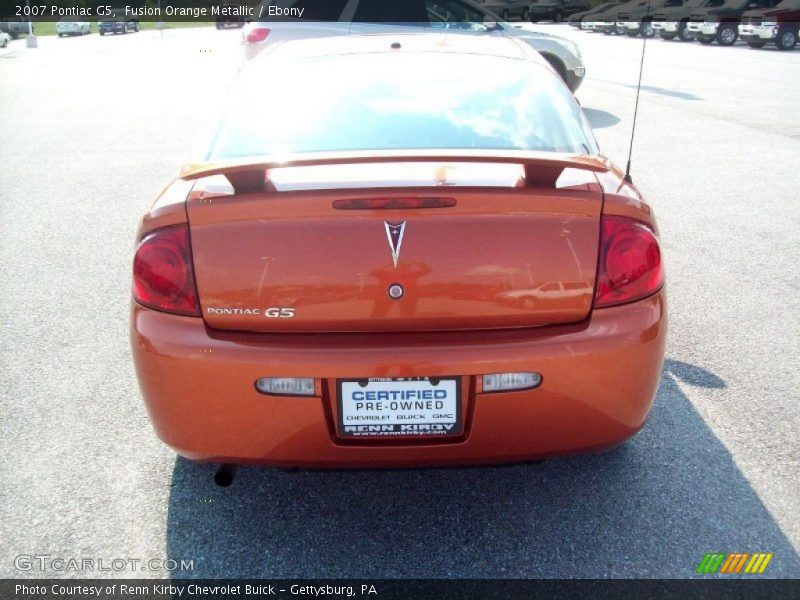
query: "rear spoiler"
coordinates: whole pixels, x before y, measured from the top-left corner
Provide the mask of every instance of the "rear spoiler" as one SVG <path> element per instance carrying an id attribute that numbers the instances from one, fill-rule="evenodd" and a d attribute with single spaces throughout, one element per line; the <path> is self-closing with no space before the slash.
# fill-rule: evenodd
<path id="1" fill-rule="evenodd" d="M 611 167 L 607 159 L 594 156 L 532 151 L 523 151 L 451 149 L 426 149 L 422 150 L 381 150 L 365 152 L 361 151 L 345 151 L 250 157 L 189 164 L 182 168 L 179 179 L 192 180 L 215 175 L 224 175 L 237 193 L 267 190 L 267 170 L 275 168 L 298 167 L 345 164 L 369 164 L 393 162 L 492 163 L 519 164 L 524 166 L 527 186 L 553 186 L 564 169 L 570 168 L 596 172 L 607 172 Z"/>

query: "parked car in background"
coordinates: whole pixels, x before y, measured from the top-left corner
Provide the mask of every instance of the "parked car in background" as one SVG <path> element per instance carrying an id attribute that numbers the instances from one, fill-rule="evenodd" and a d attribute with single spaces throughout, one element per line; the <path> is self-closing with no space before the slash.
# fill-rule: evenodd
<path id="1" fill-rule="evenodd" d="M 653 0 L 643 6 L 639 3 L 624 10 L 620 10 L 617 17 L 624 27 L 626 35 L 633 37 L 640 35 L 649 38 L 655 36 L 655 31 L 652 24 L 655 10 L 682 6 L 684 0 Z"/>
<path id="2" fill-rule="evenodd" d="M 532 23 L 513 24 L 499 22 L 495 24 L 499 27 L 496 34 L 519 39 L 538 51 L 552 66 L 572 92 L 576 91 L 583 81 L 586 70 L 578 45 L 573 42 L 562 37 L 538 31 Z"/>
<path id="3" fill-rule="evenodd" d="M 717 7 L 703 9 L 692 13 L 689 19 L 688 28 L 695 36 L 698 41 L 704 44 L 710 44 L 715 41 L 724 46 L 731 46 L 737 41 L 739 34 L 738 28 L 743 14 L 748 10 L 773 8 L 780 0 L 727 0 L 724 4 Z"/>
<path id="4" fill-rule="evenodd" d="M 75 21 L 68 18 L 64 18 L 56 23 L 56 30 L 59 37 L 66 36 L 90 34 L 91 30 L 91 26 L 89 22 L 83 21 Z"/>
<path id="5" fill-rule="evenodd" d="M 619 5 L 598 15 L 593 28 L 595 31 L 599 31 L 607 35 L 615 34 L 623 36 L 626 32 L 625 24 L 620 19 L 620 13 L 626 13 L 647 7 L 651 0 L 633 0 Z"/>
<path id="6" fill-rule="evenodd" d="M 695 39 L 694 34 L 688 28 L 688 23 L 690 15 L 697 9 L 718 7 L 724 4 L 725 0 L 688 0 L 685 4 L 656 11 L 653 16 L 652 25 L 653 29 L 662 39 L 671 40 L 677 37 L 682 41 L 691 41 Z"/>
<path id="7" fill-rule="evenodd" d="M 129 32 L 139 32 L 139 21 L 128 17 L 123 10 L 113 11 L 111 15 L 103 19 L 98 22 L 98 31 L 101 36 L 110 33 L 118 33 L 125 34 Z"/>
<path id="8" fill-rule="evenodd" d="M 530 23 L 508 23 L 483 6 L 467 0 L 405 0 L 401 2 L 388 2 L 384 0 L 332 0 L 318 4 L 305 4 L 303 19 L 282 19 L 278 21 L 255 21 L 247 24 L 243 30 L 243 45 L 247 61 L 272 44 L 287 40 L 347 35 L 393 33 L 420 33 L 445 30 L 451 33 L 495 37 L 513 37 L 526 43 L 539 52 L 552 66 L 573 92 L 580 86 L 585 74 L 585 68 L 577 45 L 564 38 L 536 31 Z M 299 0 L 274 0 L 281 8 L 292 8 Z"/>
<path id="9" fill-rule="evenodd" d="M 800 20 L 800 0 L 784 0 L 772 9 L 748 11 L 743 14 L 739 29 L 740 36 L 751 48 L 760 48 L 769 43 L 774 43 L 779 50 L 791 50 L 797 45 Z"/>
<path id="10" fill-rule="evenodd" d="M 589 0 L 533 0 L 529 9 L 530 20 L 534 22 L 550 20 L 557 23 L 561 22 L 567 17 L 577 12 L 584 11 L 589 8 Z"/>
<path id="11" fill-rule="evenodd" d="M 508 21 L 518 16 L 523 21 L 530 21 L 530 13 L 529 8 L 531 4 L 532 0 L 488 0 L 488 1 L 478 3 L 488 10 L 502 17 L 502 19 Z"/>
<path id="12" fill-rule="evenodd" d="M 606 19 L 622 5 L 626 2 L 614 2 L 609 4 L 604 8 L 581 20 L 581 29 L 587 31 L 594 31 L 603 32 L 607 22 Z"/>
<path id="13" fill-rule="evenodd" d="M 605 2 L 587 10 L 574 13 L 568 20 L 569 25 L 581 29 L 584 19 L 588 20 L 595 15 L 620 4 L 619 2 Z"/>
<path id="14" fill-rule="evenodd" d="M 6 48 L 11 38 L 11 36 L 7 33 L 3 31 L 0 31 L 0 48 Z"/>
<path id="15" fill-rule="evenodd" d="M 5 19 L 0 19 L 0 31 L 7 32 L 12 39 L 16 39 L 21 35 L 27 35 L 29 32 L 29 22 L 19 17 L 12 17 Z M 35 33 L 35 24 L 30 24 L 34 33 Z"/>

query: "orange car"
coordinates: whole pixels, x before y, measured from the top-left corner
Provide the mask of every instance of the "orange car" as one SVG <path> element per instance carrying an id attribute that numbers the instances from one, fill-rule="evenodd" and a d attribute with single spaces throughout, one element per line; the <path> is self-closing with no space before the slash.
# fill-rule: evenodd
<path id="1" fill-rule="evenodd" d="M 154 427 L 163 441 L 188 459 L 285 467 L 401 467 L 509 462 L 612 447 L 633 436 L 646 420 L 659 380 L 666 334 L 666 308 L 661 257 L 653 214 L 638 192 L 600 152 L 580 107 L 549 65 L 524 45 L 506 38 L 422 34 L 344 38 L 285 43 L 261 54 L 243 74 L 233 107 L 221 123 L 202 162 L 186 166 L 142 218 L 134 261 L 131 339 L 138 380 Z"/>

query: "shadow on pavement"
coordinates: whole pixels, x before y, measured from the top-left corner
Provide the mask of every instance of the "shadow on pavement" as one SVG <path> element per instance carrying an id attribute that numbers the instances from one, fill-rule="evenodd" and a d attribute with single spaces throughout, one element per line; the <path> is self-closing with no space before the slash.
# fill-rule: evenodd
<path id="1" fill-rule="evenodd" d="M 661 95 L 687 100 L 700 100 L 701 98 L 695 94 L 687 92 L 683 92 L 651 85 L 642 85 L 641 90 Z M 628 85 L 629 88 L 636 89 L 637 85 Z"/>
<path id="2" fill-rule="evenodd" d="M 724 447 L 694 409 L 677 384 L 723 389 L 725 382 L 702 368 L 668 359 L 650 421 L 636 438 L 611 453 L 550 460 L 540 465 L 440 470 L 281 473 L 270 469 L 242 468 L 229 489 L 212 485 L 213 466 L 176 460 L 167 519 L 168 557 L 195 560 L 195 572 L 172 575 L 202 577 L 622 577 L 690 577 L 706 552 L 774 552 L 766 576 L 800 576 L 800 560 Z"/>
<path id="3" fill-rule="evenodd" d="M 620 122 L 619 118 L 611 113 L 602 110 L 587 108 L 583 108 L 583 111 L 593 129 L 599 129 L 613 126 Z"/>
<path id="4" fill-rule="evenodd" d="M 727 386 L 723 380 L 712 373 L 703 369 L 690 364 L 675 360 L 667 359 L 664 364 L 663 370 L 672 375 L 682 382 L 697 387 L 701 387 L 711 389 L 722 389 Z"/>

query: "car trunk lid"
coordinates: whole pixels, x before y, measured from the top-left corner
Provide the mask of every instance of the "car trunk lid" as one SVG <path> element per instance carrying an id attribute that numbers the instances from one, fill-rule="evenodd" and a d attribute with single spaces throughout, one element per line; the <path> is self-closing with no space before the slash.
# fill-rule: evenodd
<path id="1" fill-rule="evenodd" d="M 212 168 L 189 173 L 189 177 L 203 176 L 187 202 L 197 283 L 204 319 L 212 328 L 260 332 L 345 332 L 450 330 L 528 327 L 585 320 L 591 309 L 596 267 L 602 197 L 592 171 L 602 169 L 602 164 L 536 162 L 534 167 L 509 163 L 471 164 L 426 159 L 422 162 L 395 162 L 364 165 L 360 176 L 348 165 L 332 169 L 330 164 L 262 169 Z M 215 176 L 223 174 L 233 185 Z"/>

